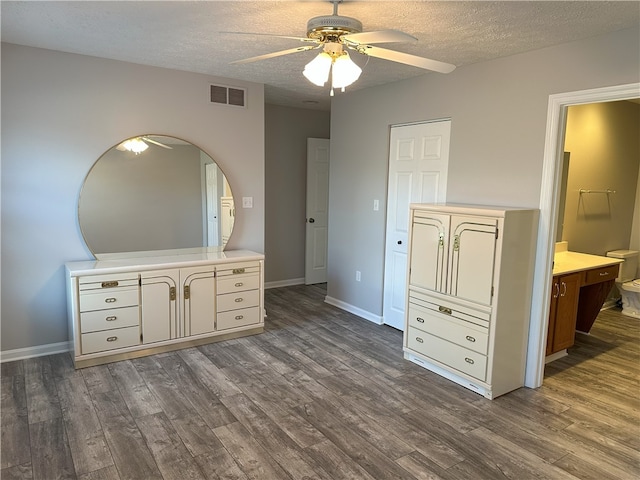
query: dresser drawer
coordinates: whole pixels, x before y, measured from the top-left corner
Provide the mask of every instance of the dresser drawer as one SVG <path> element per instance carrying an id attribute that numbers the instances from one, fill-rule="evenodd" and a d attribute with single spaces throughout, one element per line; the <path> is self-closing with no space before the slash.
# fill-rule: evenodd
<path id="1" fill-rule="evenodd" d="M 456 344 L 477 352 L 486 355 L 488 351 L 488 330 L 484 328 L 457 318 L 434 312 L 409 303 L 408 322 L 409 326 L 452 342 Z"/>
<path id="2" fill-rule="evenodd" d="M 610 280 L 615 280 L 618 275 L 619 265 L 613 265 L 609 266 L 585 271 L 585 279 L 583 285 L 587 285 L 604 282 Z"/>
<path id="3" fill-rule="evenodd" d="M 246 308 L 219 313 L 217 315 L 217 330 L 221 330 L 245 326 L 248 325 L 260 323 L 260 309 L 257 307 Z"/>
<path id="4" fill-rule="evenodd" d="M 484 381 L 486 377 L 486 366 L 487 360 L 485 356 L 424 332 L 410 327 L 407 334 L 407 347 L 416 352 L 439 362 L 461 372 L 471 376 L 479 380 Z"/>
<path id="5" fill-rule="evenodd" d="M 79 277 L 79 287 L 80 291 L 95 290 L 118 287 L 122 287 L 137 286 L 139 282 L 138 274 L 134 272 L 127 273 L 110 274 L 98 275 L 92 275 Z"/>
<path id="6" fill-rule="evenodd" d="M 232 310 L 243 309 L 251 307 L 259 306 L 260 293 L 259 290 L 251 290 L 242 292 L 226 294 L 217 296 L 217 313 Z"/>
<path id="7" fill-rule="evenodd" d="M 89 333 L 85 333 L 81 335 L 82 349 L 82 354 L 87 354 L 128 347 L 140 344 L 140 331 L 138 326 Z"/>
<path id="8" fill-rule="evenodd" d="M 134 326 L 139 326 L 139 306 L 132 307 L 127 307 L 114 309 L 90 311 L 81 313 L 81 332 L 85 333 Z"/>
<path id="9" fill-rule="evenodd" d="M 219 278 L 224 277 L 234 276 L 253 273 L 259 273 L 260 269 L 260 265 L 259 262 L 243 262 L 241 263 L 237 263 L 227 264 L 216 269 L 216 274 Z"/>
<path id="10" fill-rule="evenodd" d="M 82 292 L 79 297 L 80 309 L 81 312 L 125 307 L 132 306 L 137 306 L 139 302 L 138 297 L 138 287 L 128 288 L 122 288 L 118 287 L 95 291 L 90 293 Z"/>
<path id="11" fill-rule="evenodd" d="M 236 275 L 218 278 L 217 285 L 217 294 L 226 294 L 249 290 L 254 290 L 259 288 L 259 284 L 260 278 L 258 274 L 250 274 L 248 275 Z"/>

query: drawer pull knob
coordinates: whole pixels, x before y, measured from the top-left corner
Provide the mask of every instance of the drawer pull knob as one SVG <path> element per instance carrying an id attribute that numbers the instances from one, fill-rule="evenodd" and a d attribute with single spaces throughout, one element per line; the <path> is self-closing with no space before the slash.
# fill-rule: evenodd
<path id="1" fill-rule="evenodd" d="M 419 317 L 418 318 L 417 316 L 416 321 L 420 323 L 424 323 L 426 321 L 423 318 Z"/>
<path id="2" fill-rule="evenodd" d="M 467 338 L 465 339 L 471 342 L 476 342 L 476 339 L 473 337 L 468 335 L 464 338 Z"/>
<path id="3" fill-rule="evenodd" d="M 242 315 L 238 315 L 234 317 L 236 318 L 234 319 L 239 320 L 241 320 L 245 317 Z"/>
<path id="4" fill-rule="evenodd" d="M 452 313 L 452 309 L 447 307 L 439 306 L 439 311 L 448 315 L 451 315 Z"/>
<path id="5" fill-rule="evenodd" d="M 418 337 L 416 337 L 416 341 L 420 343 L 424 343 L 424 340 L 422 338 Z"/>
<path id="6" fill-rule="evenodd" d="M 237 303 L 239 303 L 243 301 L 243 299 L 241 296 L 240 298 L 236 298 L 235 301 Z"/>
<path id="7" fill-rule="evenodd" d="M 600 272 L 599 275 L 602 276 L 608 276 L 609 274 L 609 272 Z"/>
<path id="8" fill-rule="evenodd" d="M 101 287 L 104 288 L 109 288 L 116 287 L 119 285 L 118 281 L 106 281 L 101 283 Z"/>
<path id="9" fill-rule="evenodd" d="M 105 301 L 107 303 L 114 303 L 118 300 L 117 299 L 113 297 L 108 297 L 110 298 L 106 298 Z"/>
<path id="10" fill-rule="evenodd" d="M 243 286 L 243 283 L 242 282 L 239 282 L 235 283 L 236 288 L 237 287 L 239 287 Z"/>
<path id="11" fill-rule="evenodd" d="M 240 274 L 245 273 L 245 268 L 235 268 L 237 269 L 233 269 L 232 272 L 234 274 Z"/>
<path id="12" fill-rule="evenodd" d="M 117 316 L 107 316 L 105 320 L 108 321 L 108 322 L 117 320 Z"/>
<path id="13" fill-rule="evenodd" d="M 113 342 L 117 340 L 119 338 L 116 336 L 111 336 L 106 339 L 108 343 L 109 342 Z"/>
<path id="14" fill-rule="evenodd" d="M 468 357 L 465 357 L 465 362 L 466 362 L 470 364 L 474 364 L 474 360 Z"/>

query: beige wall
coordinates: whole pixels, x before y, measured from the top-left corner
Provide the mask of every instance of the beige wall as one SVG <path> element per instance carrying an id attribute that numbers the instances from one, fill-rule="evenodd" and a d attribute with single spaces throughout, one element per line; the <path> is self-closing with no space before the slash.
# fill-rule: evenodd
<path id="1" fill-rule="evenodd" d="M 574 106 L 568 108 L 565 143 L 565 150 L 570 153 L 562 239 L 568 242 L 570 251 L 602 255 L 611 250 L 630 248 L 632 224 L 634 217 L 640 215 L 635 209 L 636 193 L 640 163 L 640 104 L 624 101 Z M 616 194 L 590 193 L 579 194 L 579 189 L 614 190 Z"/>

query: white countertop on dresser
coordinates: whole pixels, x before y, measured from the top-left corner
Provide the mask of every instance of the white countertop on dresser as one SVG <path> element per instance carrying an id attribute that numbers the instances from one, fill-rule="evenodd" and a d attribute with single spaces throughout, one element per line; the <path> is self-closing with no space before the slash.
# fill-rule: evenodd
<path id="1" fill-rule="evenodd" d="M 98 274 L 117 273 L 138 268 L 147 270 L 154 269 L 196 266 L 213 262 L 220 264 L 242 261 L 257 261 L 265 259 L 263 254 L 247 250 L 234 250 L 222 251 L 218 248 L 205 247 L 177 250 L 169 250 L 154 252 L 141 252 L 130 254 L 109 254 L 103 259 L 69 262 L 65 264 L 67 270 L 70 276 L 76 276 Z"/>

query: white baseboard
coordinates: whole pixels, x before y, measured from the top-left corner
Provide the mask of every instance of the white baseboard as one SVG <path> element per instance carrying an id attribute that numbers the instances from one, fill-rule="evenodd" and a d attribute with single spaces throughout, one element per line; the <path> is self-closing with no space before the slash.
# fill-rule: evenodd
<path id="1" fill-rule="evenodd" d="M 305 283 L 305 278 L 298 278 L 294 279 L 283 280 L 279 281 L 265 282 L 264 288 L 266 289 L 284 287 L 289 286 L 300 285 Z"/>
<path id="2" fill-rule="evenodd" d="M 0 352 L 0 363 L 20 360 L 37 357 L 66 352 L 70 351 L 70 346 L 69 342 L 60 342 L 56 343 L 48 344 L 5 351 Z"/>
<path id="3" fill-rule="evenodd" d="M 328 296 L 325 297 L 325 302 L 329 304 L 337 307 L 348 312 L 379 325 L 383 325 L 383 320 L 382 316 L 377 315 L 344 302 Z"/>

